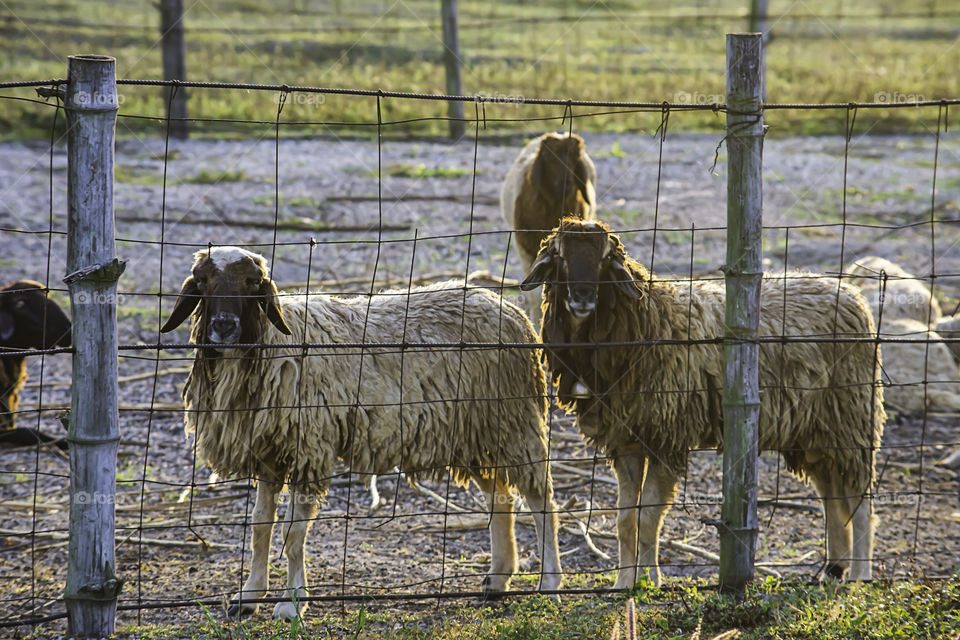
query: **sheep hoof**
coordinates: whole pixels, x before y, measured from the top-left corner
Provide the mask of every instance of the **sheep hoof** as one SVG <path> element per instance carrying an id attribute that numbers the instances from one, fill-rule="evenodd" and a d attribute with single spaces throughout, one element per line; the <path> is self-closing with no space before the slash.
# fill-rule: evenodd
<path id="1" fill-rule="evenodd" d="M 242 616 L 255 614 L 259 610 L 259 605 L 256 603 L 249 603 L 245 602 L 241 604 L 232 600 L 227 609 L 227 618 L 237 618 Z"/>
<path id="2" fill-rule="evenodd" d="M 292 621 L 301 616 L 303 610 L 299 610 L 296 604 L 292 602 L 278 602 L 274 608 L 273 617 L 274 619 Z M 305 608 L 305 604 L 300 606 Z"/>
<path id="3" fill-rule="evenodd" d="M 578 381 L 573 384 L 571 391 L 571 395 L 576 398 L 581 399 L 585 399 L 590 397 L 590 393 L 588 387 L 582 383 Z"/>
<path id="4" fill-rule="evenodd" d="M 482 590 L 481 601 L 493 601 L 501 599 L 506 588 L 506 584 L 504 583 L 498 588 L 493 585 L 494 578 L 499 582 L 503 580 L 501 576 L 495 576 L 486 575 L 482 582 Z"/>
<path id="5" fill-rule="evenodd" d="M 839 564 L 833 563 L 828 563 L 824 570 L 824 576 L 827 577 L 840 580 L 844 578 L 845 567 Z"/>

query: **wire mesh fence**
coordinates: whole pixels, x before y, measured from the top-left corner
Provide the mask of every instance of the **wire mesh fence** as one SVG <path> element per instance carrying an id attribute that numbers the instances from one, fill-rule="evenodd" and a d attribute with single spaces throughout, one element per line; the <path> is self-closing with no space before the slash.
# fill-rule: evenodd
<path id="1" fill-rule="evenodd" d="M 555 129 L 576 133 L 584 118 L 619 119 L 646 133 L 584 135 L 596 168 L 599 218 L 613 226 L 628 254 L 651 271 L 651 280 L 687 292 L 723 279 L 725 159 L 722 132 L 684 133 L 684 114 L 726 105 L 465 100 L 468 138 L 455 144 L 434 139 L 395 140 L 384 133 L 417 124 L 390 120 L 390 102 L 439 99 L 378 91 L 343 91 L 340 99 L 367 102 L 370 117 L 359 123 L 300 118 L 309 96 L 332 96 L 330 89 L 192 84 L 192 91 L 273 92 L 276 110 L 255 121 L 210 121 L 219 138 L 175 142 L 166 135 L 170 121 L 154 113 L 119 113 L 116 182 L 117 249 L 129 261 L 118 290 L 121 441 L 117 460 L 116 531 L 120 619 L 139 624 L 174 619 L 184 607 L 219 606 L 237 594 L 250 574 L 255 523 L 263 522 L 250 466 L 215 475 L 193 435 L 184 439 L 182 390 L 195 358 L 186 325 L 168 338 L 159 333 L 199 252 L 235 245 L 263 255 L 284 301 L 334 305 L 326 296 L 349 298 L 338 320 L 299 334 L 289 306 L 290 338 L 243 340 L 214 367 L 236 362 L 258 375 L 246 385 L 250 399 L 265 389 L 294 390 L 288 403 L 191 407 L 196 415 L 242 415 L 249 450 L 264 421 L 282 423 L 295 457 L 280 466 L 298 468 L 310 436 L 329 438 L 332 448 L 304 456 L 327 463 L 289 478 L 276 522 L 308 520 L 306 588 L 295 596 L 316 606 L 374 597 L 387 600 L 473 598 L 480 594 L 493 557 L 487 529 L 515 516 L 518 544 L 512 591 L 534 593 L 549 545 L 535 531 L 537 504 L 486 499 L 476 486 L 457 482 L 486 465 L 508 475 L 525 466 L 467 460 L 463 440 L 448 440 L 449 456 L 416 466 L 406 458 L 434 449 L 448 433 L 423 431 L 424 442 L 400 442 L 432 419 L 452 429 L 469 429 L 469 414 L 500 426 L 517 402 L 551 400 L 542 436 L 553 483 L 564 593 L 601 593 L 614 586 L 619 512 L 611 452 L 587 443 L 576 421 L 553 404 L 555 388 L 530 394 L 510 380 L 502 358 L 532 351 L 539 341 L 506 333 L 513 306 L 497 305 L 491 334 L 465 334 L 466 301 L 480 286 L 521 305 L 516 239 L 499 215 L 501 182 L 527 138 Z M 952 317 L 959 299 L 957 140 L 948 127 L 949 101 L 933 101 L 908 107 L 926 111 L 929 135 L 875 138 L 856 126 L 860 110 L 908 108 L 899 104 L 765 105 L 767 123 L 775 128 L 778 109 L 832 109 L 844 114 L 847 127 L 826 139 L 770 138 L 765 142 L 764 270 L 822 273 L 861 286 L 878 326 L 871 335 L 763 334 L 760 342 L 777 346 L 881 344 L 888 421 L 876 457 L 877 480 L 869 494 L 877 520 L 873 575 L 884 578 L 949 576 L 960 556 L 956 473 L 936 463 L 960 444 L 955 425 L 960 378 L 950 350 L 955 333 L 933 334 L 938 316 Z M 69 496 L 67 458 L 54 447 L 35 445 L 4 451 L 0 463 L 0 554 L 5 585 L 3 627 L 61 618 L 70 501 L 97 496 Z M 67 248 L 62 110 L 56 98 L 32 107 L 49 119 L 51 136 L 46 145 L 5 144 L 2 164 L 9 186 L 0 238 L 16 275 L 39 280 L 65 309 L 66 289 L 60 282 Z M 769 452 L 760 456 L 758 572 L 814 577 L 827 568 L 826 524 L 817 491 L 789 474 L 781 457 Z M 696 441 L 691 446 L 659 538 L 665 587 L 681 576 L 716 582 L 720 465 L 714 442 Z M 67 408 L 71 374 L 65 348 L 45 348 L 31 358 L 16 421 L 52 435 L 64 435 L 58 417 Z M 722 333 L 692 339 L 681 331 L 670 338 L 578 346 L 601 350 L 645 349 L 635 365 L 642 372 L 652 353 L 722 344 Z M 284 532 L 276 526 L 270 553 L 271 590 L 262 594 L 265 608 L 284 601 Z M 329 488 L 317 511 L 296 512 L 297 496 L 314 479 Z M 636 393 L 650 401 L 669 394 L 697 398 L 706 390 L 689 385 Z M 491 450 L 507 456 L 529 440 L 508 432 Z M 132 119 L 149 121 L 153 136 L 123 135 Z M 314 124 L 329 129 L 324 137 L 298 138 L 297 130 Z M 842 384 L 825 364 L 821 389 Z M 810 314 L 835 315 L 839 302 L 833 300 Z M 797 415 L 818 411 L 812 402 L 784 410 Z M 523 117 L 528 102 L 553 114 Z M 478 393 L 479 378 L 493 378 L 491 393 Z M 454 326 L 452 337 L 430 337 L 447 323 Z M 879 255 L 904 268 L 862 260 Z M 382 431 L 359 429 L 363 422 L 390 426 Z M 777 391 L 762 380 L 763 394 Z"/>

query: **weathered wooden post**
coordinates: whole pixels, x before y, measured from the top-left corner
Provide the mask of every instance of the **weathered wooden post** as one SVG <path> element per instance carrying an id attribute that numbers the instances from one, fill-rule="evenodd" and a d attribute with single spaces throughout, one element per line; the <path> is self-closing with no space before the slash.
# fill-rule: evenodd
<path id="1" fill-rule="evenodd" d="M 185 50 L 182 0 L 161 0 L 161 41 L 163 76 L 164 80 L 186 80 Z M 187 139 L 189 134 L 187 119 L 187 95 L 185 87 L 165 87 L 164 98 L 170 121 L 170 136 L 179 139 Z M 171 102 L 171 94 L 175 92 Z"/>
<path id="2" fill-rule="evenodd" d="M 68 237 L 66 282 L 69 288 L 72 314 L 73 378 L 68 436 L 70 459 L 70 514 L 69 555 L 65 593 L 71 638 L 101 638 L 113 634 L 117 596 L 121 585 L 115 574 L 114 537 L 114 511 L 116 456 L 119 439 L 117 389 L 116 282 L 124 267 L 114 256 L 114 217 L 113 202 L 114 136 L 118 106 L 114 57 L 82 55 L 69 57 L 65 110 L 67 118 L 68 166 Z"/>
<path id="3" fill-rule="evenodd" d="M 720 557 L 719 578 L 722 591 L 742 593 L 754 574 L 754 558 L 758 526 L 757 511 L 757 475 L 759 400 L 759 346 L 755 339 L 757 335 L 762 269 L 761 231 L 762 227 L 762 147 L 764 130 L 761 94 L 762 34 L 727 34 L 727 141 L 728 153 L 726 289 L 723 405 L 724 427 L 723 478 L 723 499 L 720 524 Z"/>
<path id="4" fill-rule="evenodd" d="M 444 61 L 446 73 L 446 94 L 451 95 L 462 95 L 461 64 L 457 23 L 457 0 L 441 0 L 442 26 L 442 35 L 444 46 Z M 465 130 L 463 102 L 458 101 L 448 101 L 449 132 L 452 139 L 457 140 L 464 136 Z"/>

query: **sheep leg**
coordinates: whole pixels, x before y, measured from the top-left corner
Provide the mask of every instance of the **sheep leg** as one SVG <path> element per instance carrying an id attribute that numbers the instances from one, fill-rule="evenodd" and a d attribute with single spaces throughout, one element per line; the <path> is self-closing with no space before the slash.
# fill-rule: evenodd
<path id="1" fill-rule="evenodd" d="M 826 575 L 840 579 L 849 565 L 852 551 L 852 536 L 848 523 L 850 516 L 848 500 L 840 482 L 829 470 L 806 468 L 812 483 L 823 501 L 825 518 L 827 562 L 825 570 Z"/>
<path id="2" fill-rule="evenodd" d="M 300 617 L 308 605 L 300 599 L 308 594 L 307 586 L 307 576 L 304 557 L 305 538 L 317 511 L 317 500 L 314 494 L 291 490 L 290 495 L 291 503 L 288 508 L 289 518 L 284 522 L 282 530 L 283 542 L 288 563 L 288 586 L 286 592 L 289 602 L 278 602 L 275 606 L 273 616 L 276 619 L 292 620 Z"/>
<path id="3" fill-rule="evenodd" d="M 619 552 L 618 576 L 613 589 L 628 589 L 633 587 L 637 582 L 638 550 L 638 501 L 643 483 L 645 468 L 645 457 L 635 453 L 617 455 L 613 463 L 618 485 L 618 496 L 617 535 Z"/>
<path id="4" fill-rule="evenodd" d="M 227 611 L 229 617 L 256 613 L 260 604 L 248 600 L 256 600 L 266 595 L 268 587 L 268 567 L 270 543 L 276 517 L 277 499 L 281 486 L 280 482 L 269 481 L 261 477 L 257 484 L 257 492 L 252 517 L 252 555 L 250 573 L 242 589 L 231 601 Z"/>
<path id="5" fill-rule="evenodd" d="M 640 500 L 638 539 L 639 550 L 637 560 L 639 567 L 645 568 L 653 585 L 659 587 L 661 583 L 661 574 L 658 562 L 659 552 L 659 538 L 665 516 L 676 496 L 676 478 L 667 467 L 649 458 L 647 465 L 647 469 Z"/>
<path id="6" fill-rule="evenodd" d="M 490 513 L 491 567 L 482 584 L 482 590 L 486 598 L 506 590 L 511 577 L 519 568 L 514 530 L 515 512 L 515 499 L 508 486 L 499 479 L 485 478 L 476 478 L 475 480 L 485 496 Z"/>
<path id="7" fill-rule="evenodd" d="M 557 508 L 552 497 L 552 481 L 548 475 L 546 481 L 547 491 L 541 491 L 533 486 L 523 490 L 523 495 L 532 513 L 537 533 L 537 552 L 541 559 L 541 576 L 537 590 L 544 591 L 554 591 L 559 589 L 562 581 L 562 573 L 558 545 L 558 521 Z M 544 478 L 539 471 L 534 474 L 539 478 Z M 559 596 L 554 593 L 551 597 L 559 600 Z M 544 469 L 542 474 L 550 474 L 548 469 Z"/>
<path id="8" fill-rule="evenodd" d="M 872 500 L 867 491 L 858 491 L 849 487 L 843 492 L 847 497 L 847 512 L 851 514 L 850 519 L 852 526 L 852 552 L 848 579 L 853 580 L 869 580 L 872 576 L 872 564 L 874 540 L 874 517 L 872 511 Z"/>

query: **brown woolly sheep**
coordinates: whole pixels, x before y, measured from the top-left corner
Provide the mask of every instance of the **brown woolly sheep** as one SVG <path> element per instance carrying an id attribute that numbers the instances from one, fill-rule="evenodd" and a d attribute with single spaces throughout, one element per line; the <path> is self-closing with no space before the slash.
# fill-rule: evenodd
<path id="1" fill-rule="evenodd" d="M 69 347 L 71 343 L 71 322 L 59 306 L 47 297 L 47 290 L 39 283 L 28 280 L 21 280 L 7 285 L 0 290 L 0 350 L 20 351 L 33 348 L 44 349 L 59 347 Z M 19 405 L 19 393 L 27 379 L 26 354 L 21 353 L 0 356 L 0 446 L 22 446 L 40 443 L 52 443 L 62 449 L 68 448 L 63 439 L 45 434 L 34 428 L 15 427 L 15 414 Z"/>
<path id="2" fill-rule="evenodd" d="M 542 337 L 548 366 L 562 408 L 575 413 L 584 437 L 612 458 L 619 489 L 618 510 L 619 573 L 615 588 L 630 588 L 636 581 L 638 567 L 650 568 L 652 582 L 659 585 L 658 540 L 663 518 L 673 500 L 689 448 L 720 446 L 723 431 L 721 402 L 723 345 L 708 341 L 724 336 L 724 288 L 720 283 L 658 281 L 644 267 L 627 256 L 617 236 L 603 223 L 566 219 L 543 243 L 539 256 L 521 286 L 528 290 L 544 284 Z M 846 567 L 852 579 L 870 579 L 873 548 L 872 492 L 875 450 L 880 443 L 884 419 L 878 352 L 873 344 L 826 342 L 760 344 L 760 448 L 780 451 L 790 471 L 813 484 L 824 502 L 827 536 L 827 574 L 841 575 Z M 792 273 L 763 279 L 759 331 L 761 336 L 873 336 L 873 320 L 862 296 L 851 285 L 838 288 L 837 279 Z M 681 341 L 673 344 L 621 344 L 649 340 Z M 588 348 L 562 346 L 571 343 L 594 343 Z"/>
<path id="3" fill-rule="evenodd" d="M 525 274 L 534 261 L 542 241 L 559 222 L 561 217 L 570 215 L 587 220 L 595 219 L 596 210 L 596 172 L 593 162 L 585 150 L 582 138 L 575 134 L 547 133 L 529 142 L 520 153 L 506 175 L 502 186 L 500 202 L 502 215 L 509 226 L 516 230 L 514 251 L 518 255 Z M 533 296 L 525 296 L 525 307 L 536 324 L 539 317 L 539 299 Z"/>
<path id="4" fill-rule="evenodd" d="M 503 591 L 518 567 L 514 531 L 514 488 L 522 494 L 532 510 L 542 562 L 541 590 L 557 590 L 562 579 L 557 541 L 557 519 L 547 452 L 545 382 L 536 349 L 471 348 L 471 343 L 535 343 L 535 331 L 520 309 L 485 289 L 469 288 L 460 280 L 368 297 L 336 298 L 317 294 L 278 296 L 263 257 L 232 246 L 196 252 L 191 276 L 185 280 L 176 305 L 161 331 L 176 329 L 196 309 L 191 338 L 196 344 L 216 344 L 218 349 L 199 349 L 183 392 L 186 429 L 195 434 L 198 457 L 223 476 L 258 476 L 250 576 L 227 612 L 232 615 L 257 611 L 254 601 L 267 593 L 269 548 L 281 486 L 289 480 L 292 497 L 282 534 L 288 562 L 287 601 L 276 604 L 274 617 L 291 618 L 300 615 L 308 583 L 303 559 L 305 536 L 340 458 L 357 474 L 382 474 L 398 466 L 410 479 L 451 477 L 461 485 L 473 480 L 485 494 L 491 510 L 491 569 L 482 583 L 485 594 Z M 233 348 L 246 343 L 286 343 L 289 335 L 297 344 L 372 344 L 367 348 L 320 349 L 307 353 L 298 346 L 262 350 Z M 464 344 L 461 348 L 376 348 L 376 343 Z"/>

